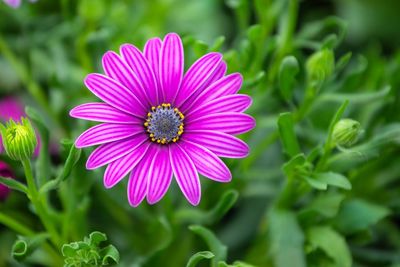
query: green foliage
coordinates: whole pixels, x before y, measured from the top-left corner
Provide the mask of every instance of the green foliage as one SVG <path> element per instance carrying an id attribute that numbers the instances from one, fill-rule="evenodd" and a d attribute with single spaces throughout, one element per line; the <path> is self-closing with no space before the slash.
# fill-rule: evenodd
<path id="1" fill-rule="evenodd" d="M 68 244 L 64 244 L 62 248 L 62 253 L 65 258 L 65 265 L 63 265 L 67 267 L 84 266 L 106 266 L 116 264 L 118 264 L 119 260 L 119 252 L 113 245 L 103 246 L 100 244 L 107 240 L 106 235 L 100 232 L 92 232 L 89 237 L 85 237 L 83 241 L 79 241 Z"/>

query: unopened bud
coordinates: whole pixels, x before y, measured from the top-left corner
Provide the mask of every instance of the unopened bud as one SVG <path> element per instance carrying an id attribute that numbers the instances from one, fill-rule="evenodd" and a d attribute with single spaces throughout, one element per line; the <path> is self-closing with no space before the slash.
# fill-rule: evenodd
<path id="1" fill-rule="evenodd" d="M 340 146 L 349 147 L 354 144 L 357 140 L 361 132 L 361 130 L 360 123 L 354 120 L 350 119 L 346 118 L 348 119 L 342 119 L 335 124 L 333 131 L 333 140 L 335 144 Z"/>
<path id="2" fill-rule="evenodd" d="M 14 160 L 25 160 L 31 158 L 34 152 L 35 148 L 37 144 L 37 140 L 35 132 L 31 124 L 27 118 L 21 118 L 21 122 L 16 122 L 12 120 L 8 121 L 5 126 L 0 123 L 0 127 L 3 143 L 4 149 L 9 157 Z"/>

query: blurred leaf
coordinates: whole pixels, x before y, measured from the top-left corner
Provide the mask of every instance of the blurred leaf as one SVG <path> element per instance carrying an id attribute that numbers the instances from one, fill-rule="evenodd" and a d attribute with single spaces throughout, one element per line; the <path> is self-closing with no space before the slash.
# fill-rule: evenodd
<path id="1" fill-rule="evenodd" d="M 58 187 L 61 182 L 67 179 L 72 170 L 72 169 L 78 161 L 81 155 L 81 150 L 76 148 L 74 144 L 70 144 L 70 151 L 63 168 L 61 172 L 57 178 L 53 180 L 51 180 L 45 184 L 40 188 L 40 192 L 43 193 L 47 192 L 54 189 Z"/>
<path id="2" fill-rule="evenodd" d="M 346 94 L 334 93 L 330 93 L 322 94 L 318 99 L 318 100 L 323 101 L 342 102 L 345 100 L 349 100 L 353 104 L 360 104 L 369 103 L 372 101 L 377 101 L 389 95 L 391 88 L 390 86 L 385 86 L 382 90 L 373 92 L 362 93 Z"/>
<path id="3" fill-rule="evenodd" d="M 249 39 L 252 44 L 256 44 L 260 42 L 260 38 L 262 38 L 261 33 L 262 35 L 262 30 L 261 25 L 253 25 L 249 27 L 247 31 L 247 35 Z"/>
<path id="4" fill-rule="evenodd" d="M 337 61 L 336 67 L 336 71 L 338 72 L 342 70 L 346 67 L 350 60 L 352 56 L 352 52 L 347 52 L 347 53 L 340 57 Z"/>
<path id="5" fill-rule="evenodd" d="M 23 261 L 33 253 L 49 236 L 47 233 L 40 233 L 29 237 L 19 236 L 18 238 L 13 245 L 12 249 L 11 254 L 14 259 L 18 261 Z"/>
<path id="6" fill-rule="evenodd" d="M 227 247 L 218 240 L 214 233 L 207 229 L 199 225 L 191 225 L 193 226 L 189 226 L 189 229 L 198 235 L 202 237 L 202 238 L 207 244 L 210 249 L 210 250 L 215 256 L 212 260 L 212 267 L 216 267 L 219 261 L 225 261 L 227 256 Z"/>
<path id="7" fill-rule="evenodd" d="M 338 212 L 341 204 L 345 197 L 344 195 L 338 194 L 327 194 L 323 193 L 325 194 L 321 194 L 316 197 L 307 205 L 305 209 L 301 211 L 302 214 L 309 213 L 312 211 L 314 211 L 326 217 L 331 218 L 337 215 Z"/>
<path id="8" fill-rule="evenodd" d="M 238 192 L 234 190 L 229 190 L 224 192 L 215 206 L 211 210 L 207 211 L 203 211 L 196 208 L 184 209 L 178 210 L 175 215 L 178 220 L 183 223 L 198 223 L 205 224 L 209 225 L 217 222 L 231 209 L 236 202 L 238 198 Z"/>
<path id="9" fill-rule="evenodd" d="M 312 187 L 318 190 L 327 190 L 327 183 L 320 181 L 317 179 L 311 177 L 303 176 L 304 180 Z"/>
<path id="10" fill-rule="evenodd" d="M 335 225 L 339 228 L 341 232 L 349 234 L 364 230 L 375 224 L 379 221 L 385 217 L 390 214 L 390 210 L 386 207 L 370 203 L 364 200 L 360 199 L 356 199 L 349 201 L 345 202 L 339 212 L 335 220 Z"/>
<path id="11" fill-rule="evenodd" d="M 293 93 L 296 80 L 296 75 L 298 74 L 299 70 L 299 64 L 297 60 L 294 56 L 286 56 L 282 61 L 279 72 L 279 81 L 280 91 L 283 97 L 286 101 L 290 101 L 292 98 Z"/>
<path id="12" fill-rule="evenodd" d="M 304 240 L 304 236 L 302 231 L 293 212 L 285 210 L 273 209 L 270 212 L 268 217 L 269 221 L 269 232 L 271 245 L 270 250 L 271 255 L 274 261 L 275 267 L 305 267 L 306 263 L 303 250 Z"/>
<path id="13" fill-rule="evenodd" d="M 280 137 L 282 142 L 283 148 L 287 155 L 291 157 L 297 155 L 301 152 L 297 139 L 295 132 L 294 126 L 293 117 L 291 113 L 283 113 L 279 115 L 278 122 L 278 126 Z"/>
<path id="14" fill-rule="evenodd" d="M 188 262 L 186 266 L 187 267 L 196 267 L 198 263 L 199 262 L 203 259 L 210 259 L 214 257 L 214 254 L 212 252 L 208 251 L 200 251 L 202 252 L 198 252 L 191 257 Z"/>
<path id="15" fill-rule="evenodd" d="M 209 51 L 220 51 L 226 39 L 225 36 L 221 36 L 217 38 L 216 39 L 212 45 L 210 46 Z"/>
<path id="16" fill-rule="evenodd" d="M 350 251 L 344 238 L 338 233 L 331 228 L 326 226 L 315 226 L 307 230 L 307 239 L 313 247 L 322 249 L 335 263 L 335 266 L 346 267 L 352 267 L 352 260 Z"/>
<path id="17" fill-rule="evenodd" d="M 112 245 L 108 245 L 108 246 L 100 250 L 100 256 L 102 259 L 102 265 L 107 266 L 107 265 L 118 264 L 118 263 L 120 259 L 120 255 L 117 249 Z"/>
<path id="18" fill-rule="evenodd" d="M 287 177 L 290 177 L 294 175 L 296 168 L 305 164 L 306 163 L 306 159 L 304 154 L 298 154 L 290 159 L 288 162 L 283 165 L 282 169 Z"/>
<path id="19" fill-rule="evenodd" d="M 11 189 L 16 190 L 22 192 L 26 194 L 28 193 L 28 188 L 23 184 L 13 178 L 8 177 L 4 177 L 0 176 L 0 184 L 3 184 Z"/>
<path id="20" fill-rule="evenodd" d="M 334 186 L 348 190 L 350 190 L 352 188 L 351 184 L 346 177 L 340 174 L 332 172 L 327 172 L 323 173 L 314 173 L 314 175 L 315 179 L 319 181 L 328 185 Z"/>

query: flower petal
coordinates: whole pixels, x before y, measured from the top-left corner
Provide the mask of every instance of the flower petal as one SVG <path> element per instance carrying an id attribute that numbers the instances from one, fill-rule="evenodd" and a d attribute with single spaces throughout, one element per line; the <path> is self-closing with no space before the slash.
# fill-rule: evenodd
<path id="1" fill-rule="evenodd" d="M 142 122 L 138 118 L 132 115 L 115 108 L 106 103 L 87 103 L 77 106 L 70 111 L 70 116 L 76 118 L 100 122 L 120 123 L 123 124 L 139 124 Z"/>
<path id="2" fill-rule="evenodd" d="M 192 160 L 186 152 L 177 144 L 170 146 L 170 159 L 174 175 L 181 190 L 187 199 L 191 204 L 195 206 L 199 204 L 201 196 L 201 190 L 200 183 L 197 171 L 195 166 Z"/>
<path id="3" fill-rule="evenodd" d="M 90 170 L 91 169 L 95 169 L 114 161 L 120 158 L 133 151 L 148 139 L 148 136 L 144 134 L 138 134 L 131 137 L 122 140 L 109 143 L 101 145 L 92 152 L 89 157 L 86 164 L 86 168 Z"/>
<path id="4" fill-rule="evenodd" d="M 186 120 L 188 122 L 197 118 L 201 117 L 205 115 L 212 114 L 228 112 L 244 112 L 252 103 L 252 99 L 247 95 L 237 94 L 229 95 L 218 98 L 206 103 L 199 107 L 193 110 L 189 111 L 189 113 L 185 114 Z"/>
<path id="5" fill-rule="evenodd" d="M 95 145 L 107 143 L 123 139 L 145 131 L 142 125 L 130 124 L 119 124 L 103 123 L 90 128 L 81 134 L 76 140 L 75 144 L 77 148 L 81 148 Z"/>
<path id="6" fill-rule="evenodd" d="M 147 189 L 148 177 L 154 175 L 150 172 L 153 171 L 150 167 L 154 157 L 157 151 L 157 147 L 153 143 L 150 147 L 146 155 L 134 169 L 131 173 L 128 184 L 128 199 L 131 206 L 136 207 L 142 202 L 146 194 Z"/>
<path id="7" fill-rule="evenodd" d="M 21 0 L 3 0 L 6 4 L 13 8 L 18 8 L 21 4 Z"/>
<path id="8" fill-rule="evenodd" d="M 142 104 L 147 102 L 147 98 L 144 89 L 144 84 L 138 79 L 137 74 L 133 68 L 133 71 L 129 63 L 126 59 L 122 59 L 119 55 L 112 51 L 107 51 L 102 58 L 102 62 L 104 70 L 107 75 L 108 76 L 117 81 L 127 88 L 130 89 L 137 98 Z"/>
<path id="9" fill-rule="evenodd" d="M 213 114 L 208 115 L 198 118 L 194 119 L 186 124 L 185 131 L 200 130 L 207 130 L 218 131 L 226 133 L 235 135 L 244 133 L 249 131 L 254 128 L 256 123 L 253 117 L 249 116 L 251 115 L 235 112 L 229 112 L 225 113 Z"/>
<path id="10" fill-rule="evenodd" d="M 181 83 L 182 79 L 184 64 L 184 55 L 182 42 L 179 36 L 175 33 L 170 33 L 165 36 L 161 49 L 161 59 L 159 69 L 160 81 L 163 94 L 163 101 L 168 103 L 172 103 L 177 93 Z"/>
<path id="11" fill-rule="evenodd" d="M 140 50 L 136 47 L 130 44 L 125 44 L 120 47 L 121 53 L 124 59 L 132 69 L 139 81 L 142 86 L 142 89 L 146 96 L 150 104 L 154 106 L 158 104 L 158 95 L 156 82 L 155 75 L 150 66 L 148 62 Z"/>
<path id="12" fill-rule="evenodd" d="M 145 44 L 143 53 L 149 64 L 154 74 L 157 83 L 159 100 L 161 100 L 163 94 L 162 94 L 160 82 L 159 77 L 160 54 L 161 47 L 162 45 L 162 41 L 160 38 L 156 37 L 156 38 L 149 39 Z"/>
<path id="13" fill-rule="evenodd" d="M 182 84 L 179 90 L 175 100 L 174 105 L 179 108 L 182 103 L 188 98 L 205 84 L 210 78 L 215 70 L 219 65 L 222 59 L 222 55 L 219 53 L 213 52 L 205 55 L 196 61 L 189 69 L 186 73 L 183 79 Z"/>
<path id="14" fill-rule="evenodd" d="M 225 133 L 213 131 L 199 130 L 195 130 L 197 131 L 185 132 L 183 136 L 182 140 L 187 140 L 202 146 L 206 148 L 215 153 L 218 157 L 237 158 L 241 158 L 246 157 L 249 153 L 249 148 L 247 144 L 241 140 L 231 135 Z"/>
<path id="15" fill-rule="evenodd" d="M 213 153 L 209 150 L 202 146 L 196 144 L 192 142 L 185 140 L 187 141 L 181 140 L 180 144 L 184 150 L 188 153 L 190 157 L 193 161 L 198 172 L 204 176 L 210 179 L 220 182 L 228 182 L 231 180 L 232 176 L 230 171 L 223 161 Z"/>
<path id="16" fill-rule="evenodd" d="M 147 151 L 151 144 L 150 142 L 145 142 L 138 147 L 134 150 L 122 157 L 116 160 L 107 166 L 106 170 L 104 174 L 104 180 L 103 180 L 105 188 L 111 188 L 119 182 L 131 171 L 139 164 L 143 158 L 148 156 Z"/>
<path id="17" fill-rule="evenodd" d="M 191 106 L 193 101 L 198 98 L 198 97 L 203 91 L 205 89 L 218 80 L 222 78 L 225 74 L 227 69 L 227 64 L 223 61 L 221 61 L 217 68 L 214 71 L 211 77 L 206 81 L 202 87 L 195 92 L 188 98 L 184 101 L 180 107 L 179 106 L 180 110 L 186 110 Z"/>
<path id="18" fill-rule="evenodd" d="M 214 99 L 219 98 L 223 96 L 229 95 L 236 94 L 240 88 L 242 84 L 242 78 L 241 74 L 237 73 L 233 73 L 220 79 L 212 84 L 201 92 L 196 99 L 193 99 L 191 105 L 186 108 L 180 110 L 185 114 L 191 108 L 195 108 Z"/>
<path id="19" fill-rule="evenodd" d="M 162 146 L 158 148 L 158 153 L 154 157 L 150 167 L 148 179 L 147 200 L 149 204 L 153 204 L 157 202 L 164 196 L 168 189 L 170 185 L 172 178 L 172 169 L 169 157 L 169 152 L 168 147 Z"/>
<path id="20" fill-rule="evenodd" d="M 140 116 L 140 117 L 146 114 L 147 110 L 143 107 L 141 103 L 135 95 L 127 88 L 116 81 L 104 75 L 94 73 L 88 75 L 85 79 L 85 83 L 88 88 L 98 97 L 102 100 L 114 107 L 121 110 L 133 115 Z"/>

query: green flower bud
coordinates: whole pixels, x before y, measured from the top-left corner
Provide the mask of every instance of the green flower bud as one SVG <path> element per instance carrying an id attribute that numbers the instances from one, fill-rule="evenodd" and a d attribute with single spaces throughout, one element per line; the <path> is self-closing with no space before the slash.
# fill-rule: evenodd
<path id="1" fill-rule="evenodd" d="M 324 49 L 313 53 L 307 61 L 306 66 L 309 82 L 315 86 L 320 87 L 326 79 L 327 79 L 333 74 L 335 66 L 335 61 L 333 52 L 329 49 Z"/>
<path id="2" fill-rule="evenodd" d="M 346 118 L 348 119 L 343 119 L 337 122 L 334 127 L 333 132 L 333 141 L 335 145 L 343 146 L 345 147 L 349 147 L 354 144 L 357 140 L 361 132 L 361 130 L 360 123 L 354 120 L 350 119 Z"/>
<path id="3" fill-rule="evenodd" d="M 18 160 L 22 161 L 30 158 L 33 154 L 37 144 L 37 140 L 35 132 L 31 124 L 27 118 L 22 117 L 20 122 L 16 122 L 11 119 L 5 126 L 0 123 L 0 127 L 3 143 L 4 149 L 9 157 L 14 160 Z"/>

